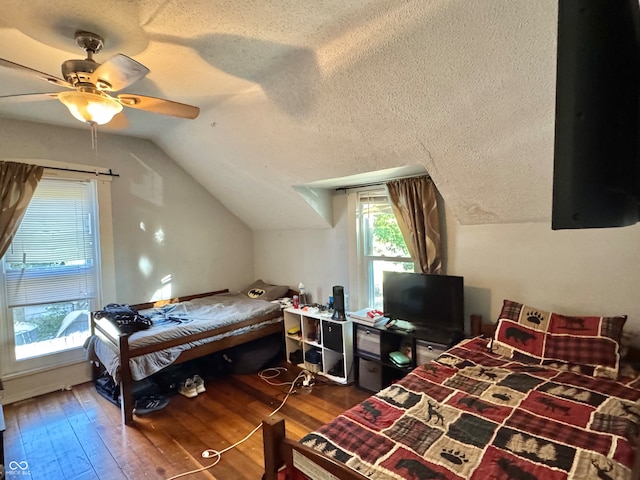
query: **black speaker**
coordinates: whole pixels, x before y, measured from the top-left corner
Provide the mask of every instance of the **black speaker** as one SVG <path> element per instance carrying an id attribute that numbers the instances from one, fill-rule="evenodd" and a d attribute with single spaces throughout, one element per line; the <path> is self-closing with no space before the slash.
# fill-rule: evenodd
<path id="1" fill-rule="evenodd" d="M 345 309 L 344 286 L 333 286 L 333 291 L 334 311 L 332 317 L 333 320 L 338 320 L 342 321 L 346 320 L 345 313 Z"/>

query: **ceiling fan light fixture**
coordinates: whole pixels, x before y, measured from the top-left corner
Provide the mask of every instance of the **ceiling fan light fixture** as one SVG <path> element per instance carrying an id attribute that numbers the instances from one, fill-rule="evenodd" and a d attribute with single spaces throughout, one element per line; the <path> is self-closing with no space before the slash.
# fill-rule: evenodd
<path id="1" fill-rule="evenodd" d="M 110 122 L 114 116 L 122 111 L 123 107 L 118 101 L 108 96 L 95 93 L 77 91 L 59 92 L 58 98 L 68 109 L 73 116 L 80 121 L 102 125 Z"/>

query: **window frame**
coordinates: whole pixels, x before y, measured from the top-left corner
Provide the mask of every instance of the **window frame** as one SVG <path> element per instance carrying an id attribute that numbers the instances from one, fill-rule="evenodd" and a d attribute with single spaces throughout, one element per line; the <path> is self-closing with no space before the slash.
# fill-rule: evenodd
<path id="1" fill-rule="evenodd" d="M 105 298 L 115 299 L 115 270 L 111 200 L 111 176 L 98 174 L 110 174 L 110 169 L 99 167 L 65 163 L 47 160 L 17 160 L 28 163 L 41 165 L 45 167 L 43 178 L 72 180 L 90 182 L 94 183 L 95 193 L 97 227 L 99 230 L 96 261 L 99 269 L 95 299 L 97 305 L 103 304 Z M 47 355 L 16 361 L 14 352 L 15 340 L 13 333 L 13 320 L 9 311 L 4 286 L 0 290 L 0 368 L 0 374 L 5 381 L 42 371 L 50 370 L 87 361 L 83 347 L 78 347 Z M 0 279 L 4 284 L 4 274 L 0 268 Z M 76 172 L 63 169 L 86 170 L 89 172 Z"/>
<path id="2" fill-rule="evenodd" d="M 397 257 L 366 254 L 364 229 L 361 209 L 361 199 L 364 195 L 385 197 L 390 206 L 388 192 L 385 186 L 378 185 L 367 187 L 347 190 L 347 206 L 349 222 L 349 264 L 350 290 L 351 294 L 349 307 L 352 311 L 363 308 L 374 306 L 375 288 L 373 274 L 373 266 L 375 262 L 411 263 L 415 269 L 415 261 L 410 257 Z"/>

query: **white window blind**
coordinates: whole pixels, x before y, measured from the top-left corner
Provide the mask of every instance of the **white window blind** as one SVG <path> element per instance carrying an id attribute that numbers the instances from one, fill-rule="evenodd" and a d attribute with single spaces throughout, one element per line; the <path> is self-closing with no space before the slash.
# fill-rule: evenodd
<path id="1" fill-rule="evenodd" d="M 96 265 L 97 257 L 94 227 L 96 217 L 94 209 L 95 189 L 91 182 L 42 178 L 10 248 L 4 257 L 5 281 L 8 306 L 13 307 L 79 300 L 92 299 L 96 297 Z"/>

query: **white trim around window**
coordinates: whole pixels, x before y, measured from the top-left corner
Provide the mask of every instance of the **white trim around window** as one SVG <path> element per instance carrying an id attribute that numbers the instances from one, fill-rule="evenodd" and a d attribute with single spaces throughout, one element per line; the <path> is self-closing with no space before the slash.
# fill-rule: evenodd
<path id="1" fill-rule="evenodd" d="M 12 391 L 11 382 L 24 392 L 31 392 L 43 393 L 42 379 L 46 377 L 47 381 L 56 386 L 61 385 L 68 386 L 86 381 L 86 359 L 82 348 L 69 351 L 67 355 L 60 356 L 54 365 L 24 364 L 23 368 L 16 370 L 14 363 L 9 356 L 12 349 L 8 348 L 10 340 L 8 321 L 5 314 L 5 301 L 2 297 L 3 306 L 0 310 L 0 346 L 0 362 L 2 378 L 5 382 L 5 388 L 12 398 L 21 399 L 26 393 Z M 111 199 L 111 177 L 89 173 L 45 169 L 43 177 L 82 180 L 95 182 L 96 186 L 100 240 L 101 288 L 97 296 L 100 305 L 106 300 L 115 301 L 115 271 Z M 108 169 L 48 160 L 22 160 L 8 159 L 6 160 L 41 165 L 46 167 L 63 168 L 94 172 L 109 173 Z M 80 363 L 80 369 L 74 368 L 69 371 L 66 367 Z M 69 378 L 70 371 L 77 376 L 82 371 L 78 378 Z"/>

